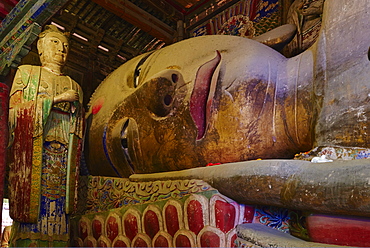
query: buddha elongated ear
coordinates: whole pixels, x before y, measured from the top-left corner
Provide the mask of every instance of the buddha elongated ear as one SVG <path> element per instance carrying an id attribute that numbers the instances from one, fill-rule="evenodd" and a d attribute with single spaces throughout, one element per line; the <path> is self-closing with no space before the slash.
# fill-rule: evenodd
<path id="1" fill-rule="evenodd" d="M 37 42 L 37 48 L 39 56 L 41 56 L 43 51 L 43 44 L 44 46 L 43 38 L 39 38 L 39 40 Z"/>
<path id="2" fill-rule="evenodd" d="M 39 54 L 40 57 L 42 54 L 43 44 L 43 40 L 41 39 L 40 38 L 37 42 L 37 50 Z"/>

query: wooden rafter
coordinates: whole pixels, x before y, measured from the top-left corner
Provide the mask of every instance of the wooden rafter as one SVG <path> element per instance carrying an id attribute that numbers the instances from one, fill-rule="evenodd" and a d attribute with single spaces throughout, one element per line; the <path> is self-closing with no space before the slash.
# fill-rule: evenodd
<path id="1" fill-rule="evenodd" d="M 145 32 L 161 40 L 168 44 L 172 43 L 175 32 L 175 30 L 166 24 L 150 14 L 128 1 L 124 0 L 91 0 L 98 4 L 121 18 L 134 25 L 138 27 Z"/>

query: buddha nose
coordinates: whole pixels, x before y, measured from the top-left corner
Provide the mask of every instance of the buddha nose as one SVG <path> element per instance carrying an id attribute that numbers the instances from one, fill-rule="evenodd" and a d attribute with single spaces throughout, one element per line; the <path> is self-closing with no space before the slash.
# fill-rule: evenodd
<path id="1" fill-rule="evenodd" d="M 62 42 L 59 42 L 57 45 L 58 52 L 62 53 L 66 53 L 66 48 Z"/>

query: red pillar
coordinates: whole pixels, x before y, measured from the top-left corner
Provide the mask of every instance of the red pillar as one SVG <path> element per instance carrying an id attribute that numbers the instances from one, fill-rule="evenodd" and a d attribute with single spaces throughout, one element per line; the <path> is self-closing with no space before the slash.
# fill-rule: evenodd
<path id="1" fill-rule="evenodd" d="M 2 207 L 4 191 L 4 183 L 6 172 L 6 149 L 8 142 L 8 107 L 9 93 L 9 89 L 7 85 L 2 83 L 0 83 L 0 207 L 0 224 L 2 220 Z"/>

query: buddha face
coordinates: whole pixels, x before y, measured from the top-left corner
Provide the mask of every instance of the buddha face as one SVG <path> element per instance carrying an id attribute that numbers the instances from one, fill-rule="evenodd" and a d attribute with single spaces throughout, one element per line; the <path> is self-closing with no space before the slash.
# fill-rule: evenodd
<path id="1" fill-rule="evenodd" d="M 209 163 L 226 163 L 261 158 L 293 157 L 296 152 L 309 147 L 307 140 L 310 118 L 306 118 L 309 104 L 308 94 L 301 94 L 300 89 L 294 87 L 300 83 L 296 80 L 287 81 L 287 59 L 272 49 L 257 42 L 245 38 L 229 36 L 207 36 L 185 40 L 149 54 L 141 55 L 129 61 L 116 70 L 98 87 L 90 102 L 89 132 L 87 136 L 88 164 L 93 175 L 102 175 L 127 176 L 133 173 L 145 173 L 176 170 L 207 165 Z"/>
<path id="2" fill-rule="evenodd" d="M 52 64 L 56 64 L 57 65 L 62 66 L 65 64 L 67 57 L 69 49 L 69 43 L 67 39 L 62 33 L 54 32 L 48 32 L 44 37 L 39 40 L 38 44 L 38 48 L 42 65 Z"/>

